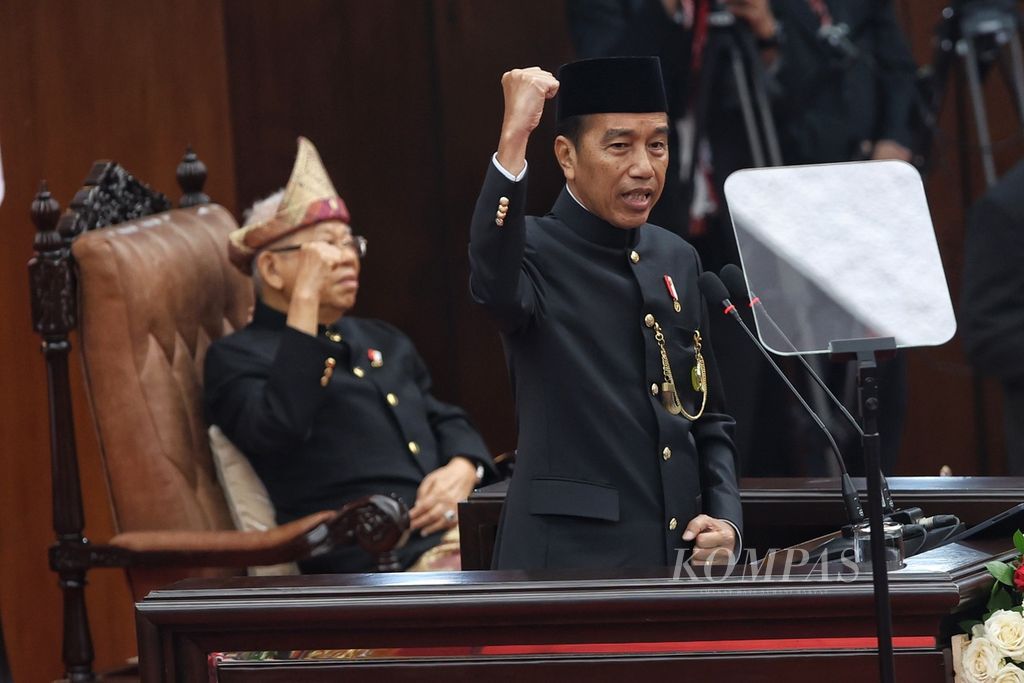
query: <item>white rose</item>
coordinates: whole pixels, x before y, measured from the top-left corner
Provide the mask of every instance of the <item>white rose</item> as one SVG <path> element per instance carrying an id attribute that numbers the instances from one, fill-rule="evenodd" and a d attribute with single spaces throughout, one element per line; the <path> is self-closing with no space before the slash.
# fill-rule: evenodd
<path id="1" fill-rule="evenodd" d="M 964 683 L 990 683 L 994 681 L 997 674 L 1003 666 L 1002 656 L 994 644 L 984 637 L 974 637 L 964 652 L 962 663 Z"/>
<path id="2" fill-rule="evenodd" d="M 1013 664 L 1006 664 L 998 671 L 994 679 L 994 683 L 1024 683 L 1024 671 Z"/>
<path id="3" fill-rule="evenodd" d="M 1021 613 L 1007 610 L 998 610 L 991 615 L 984 625 L 985 637 L 992 642 L 1002 655 L 1016 661 L 1024 661 L 1024 617 Z"/>

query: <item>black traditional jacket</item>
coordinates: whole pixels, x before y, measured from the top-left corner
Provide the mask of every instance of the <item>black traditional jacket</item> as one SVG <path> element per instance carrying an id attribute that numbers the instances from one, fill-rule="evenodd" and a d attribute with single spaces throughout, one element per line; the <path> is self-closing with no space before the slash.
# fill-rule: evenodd
<path id="1" fill-rule="evenodd" d="M 735 421 L 726 414 L 707 331 L 707 315 L 697 288 L 698 258 L 693 248 L 678 236 L 649 223 L 632 230 L 618 229 L 589 213 L 564 189 L 547 217 L 525 217 L 526 180 L 510 181 L 491 163 L 470 226 L 471 294 L 494 317 L 500 328 L 516 399 L 518 426 L 517 465 L 505 505 L 494 562 L 496 568 L 582 567 L 650 567 L 674 563 L 686 523 L 700 511 L 742 526 L 731 433 Z M 656 332 L 659 327 L 684 409 L 695 415 L 701 395 L 691 387 L 695 332 L 699 331 L 711 384 L 706 409 L 696 423 L 667 411 L 662 401 L 663 363 Z M 507 213 L 500 226 L 495 216 L 507 199 Z"/>
<path id="2" fill-rule="evenodd" d="M 344 317 L 334 326 L 320 328 L 316 338 L 287 326 L 284 314 L 257 302 L 252 322 L 242 330 L 212 343 L 205 360 L 205 406 L 207 422 L 218 425 L 229 439 L 248 457 L 267 488 L 281 524 L 324 509 L 333 509 L 367 494 L 397 494 L 411 508 L 419 485 L 426 474 L 448 462 L 454 455 L 464 455 L 494 471 L 484 443 L 462 410 L 433 397 L 429 372 L 408 337 L 382 321 Z M 353 549 L 330 568 L 336 571 L 355 571 L 371 568 L 373 558 Z M 440 538 L 437 534 L 425 540 L 415 534 L 400 557 L 407 565 Z"/>

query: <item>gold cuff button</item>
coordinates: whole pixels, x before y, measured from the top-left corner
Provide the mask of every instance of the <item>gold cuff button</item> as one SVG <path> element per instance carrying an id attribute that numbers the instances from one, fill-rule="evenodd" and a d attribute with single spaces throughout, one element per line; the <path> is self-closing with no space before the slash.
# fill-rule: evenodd
<path id="1" fill-rule="evenodd" d="M 420 452 L 420 447 L 418 443 L 414 441 L 410 441 L 408 444 L 408 448 L 410 452 L 414 455 L 418 455 Z"/>
<path id="2" fill-rule="evenodd" d="M 322 387 L 326 387 L 333 375 L 334 369 L 336 366 L 336 360 L 332 357 L 325 358 L 325 364 L 323 373 L 320 379 L 320 383 Z"/>
<path id="3" fill-rule="evenodd" d="M 630 261 L 635 264 L 639 262 L 640 256 L 636 250 L 632 250 L 629 255 Z"/>
<path id="4" fill-rule="evenodd" d="M 677 519 L 673 517 L 673 518 L 670 519 L 669 524 L 668 526 L 669 530 L 674 530 L 677 528 L 678 524 Z"/>
<path id="5" fill-rule="evenodd" d="M 363 378 L 365 375 L 365 371 L 360 367 L 354 367 L 352 371 L 354 375 L 358 378 Z"/>
<path id="6" fill-rule="evenodd" d="M 506 207 L 509 205 L 509 201 L 508 197 L 504 196 L 500 197 L 498 201 L 500 206 Z"/>
<path id="7" fill-rule="evenodd" d="M 502 227 L 504 224 L 504 220 L 501 218 L 496 218 L 495 223 L 498 227 Z"/>
<path id="8" fill-rule="evenodd" d="M 670 447 L 666 446 L 662 452 L 662 456 L 663 460 L 668 461 L 672 456 L 672 452 Z"/>
<path id="9" fill-rule="evenodd" d="M 386 400 L 390 406 L 394 407 L 398 405 L 399 401 L 397 397 L 394 393 L 388 393 L 386 396 Z"/>
<path id="10" fill-rule="evenodd" d="M 655 325 L 655 317 L 651 314 L 646 314 L 644 318 L 644 323 L 646 327 L 651 328 Z"/>

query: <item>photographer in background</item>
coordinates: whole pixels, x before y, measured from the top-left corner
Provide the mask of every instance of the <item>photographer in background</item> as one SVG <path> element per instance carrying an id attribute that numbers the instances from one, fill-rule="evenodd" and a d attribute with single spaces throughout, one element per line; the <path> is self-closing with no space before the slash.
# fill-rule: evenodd
<path id="1" fill-rule="evenodd" d="M 825 163 L 862 159 L 911 159 L 911 115 L 915 98 L 915 63 L 889 0 L 772 0 L 771 7 L 778 29 L 773 41 L 777 43 L 778 63 L 774 76 L 782 94 L 776 103 L 776 117 L 785 164 Z"/>

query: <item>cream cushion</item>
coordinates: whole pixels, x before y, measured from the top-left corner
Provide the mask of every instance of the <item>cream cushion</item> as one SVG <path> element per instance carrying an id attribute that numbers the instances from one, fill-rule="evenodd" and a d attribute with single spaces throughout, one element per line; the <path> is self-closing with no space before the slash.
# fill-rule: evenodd
<path id="1" fill-rule="evenodd" d="M 224 434 L 215 424 L 207 430 L 217 476 L 223 490 L 231 516 L 237 529 L 244 531 L 262 531 L 276 526 L 275 512 L 266 489 L 247 458 Z M 299 570 L 294 562 L 279 565 L 249 568 L 249 575 L 277 575 L 298 574 Z"/>

